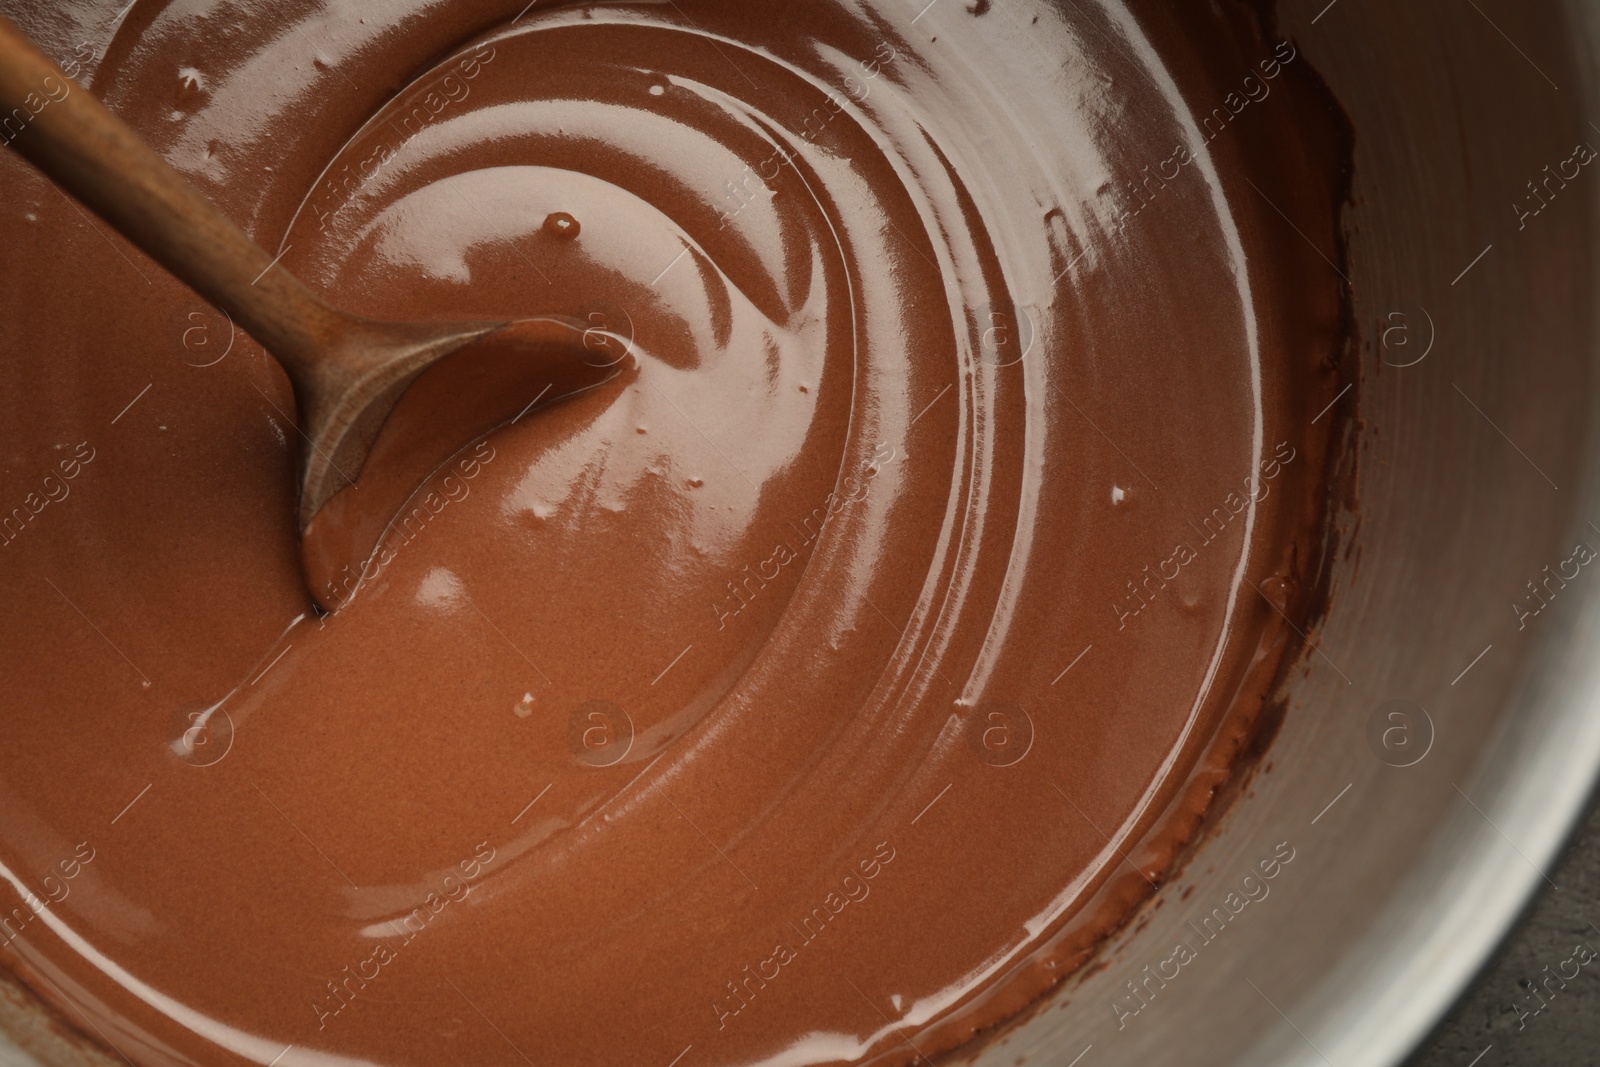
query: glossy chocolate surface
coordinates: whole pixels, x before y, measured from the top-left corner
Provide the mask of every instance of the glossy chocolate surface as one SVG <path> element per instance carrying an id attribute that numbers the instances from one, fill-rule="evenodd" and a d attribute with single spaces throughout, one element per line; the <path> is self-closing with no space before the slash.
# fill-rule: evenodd
<path id="1" fill-rule="evenodd" d="M 334 615 L 313 612 L 296 538 L 294 397 L 269 356 L 9 154 L 0 155 L 3 545 L 0 867 L 9 897 L 0 958 L 76 1025 L 138 1064 L 907 1064 L 1002 1022 L 1088 958 L 1180 857 L 1262 727 L 1275 683 L 1315 609 L 1344 312 L 1338 213 L 1346 179 L 1341 120 L 1303 60 L 1242 2 L 1176 14 L 1152 3 L 724 3 L 531 5 L 449 2 L 254 9 L 203 1 L 142 5 L 96 33 L 80 77 L 309 284 L 346 309 L 388 319 L 577 314 L 632 343 L 629 372 L 492 434 L 434 472 L 365 563 L 312 576 Z M 68 16 L 12 1 L 5 9 L 67 62 Z"/>

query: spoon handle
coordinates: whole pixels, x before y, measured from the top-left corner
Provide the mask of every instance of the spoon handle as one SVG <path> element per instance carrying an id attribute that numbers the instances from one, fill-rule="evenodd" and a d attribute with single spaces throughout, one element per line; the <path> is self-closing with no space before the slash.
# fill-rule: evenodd
<path id="1" fill-rule="evenodd" d="M 0 138 L 205 299 L 226 312 L 285 365 L 293 378 L 313 373 L 318 359 L 345 330 L 346 317 L 317 298 L 187 181 L 142 141 L 141 137 L 65 74 L 7 20 L 0 16 Z"/>

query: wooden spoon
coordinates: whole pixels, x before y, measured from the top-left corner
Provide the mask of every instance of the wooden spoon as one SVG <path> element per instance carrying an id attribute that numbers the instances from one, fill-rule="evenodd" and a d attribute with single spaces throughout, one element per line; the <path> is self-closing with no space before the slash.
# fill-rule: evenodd
<path id="1" fill-rule="evenodd" d="M 317 298 L 142 141 L 141 137 L 67 76 L 4 18 L 0 18 L 0 116 L 28 118 L 11 143 L 18 151 L 194 291 L 227 313 L 280 361 L 293 384 L 305 448 L 298 519 L 302 532 L 331 497 L 354 483 L 385 420 L 408 387 L 425 370 L 447 356 L 470 357 L 488 348 L 503 367 L 507 351 L 524 355 L 536 378 L 572 381 L 618 363 L 619 340 L 576 322 L 550 317 L 501 322 L 382 322 L 344 313 Z M 505 420 L 498 411 L 478 432 Z M 449 441 L 446 453 L 469 442 Z"/>

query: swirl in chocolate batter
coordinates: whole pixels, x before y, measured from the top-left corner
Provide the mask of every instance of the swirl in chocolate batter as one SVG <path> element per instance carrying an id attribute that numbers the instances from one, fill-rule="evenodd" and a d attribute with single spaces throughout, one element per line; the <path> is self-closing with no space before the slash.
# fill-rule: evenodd
<path id="1" fill-rule="evenodd" d="M 1 613 L 0 876 L 19 897 L 85 838 L 96 860 L 0 948 L 5 964 L 74 1026 L 137 1065 L 805 1065 L 912 1062 L 1003 1024 L 1092 956 L 1182 858 L 1258 736 L 1319 599 L 1335 419 L 1312 421 L 1342 386 L 1346 315 L 1337 219 L 1347 178 L 1342 115 L 1253 4 L 709 0 L 580 4 L 401 0 L 389 5 L 145 1 L 7 2 L 6 11 L 47 47 L 107 25 L 82 80 L 309 284 L 347 310 L 387 319 L 623 313 L 632 354 L 612 380 L 497 430 L 463 491 L 472 447 L 435 472 L 400 515 L 427 514 L 426 533 L 369 559 L 331 559 L 309 587 L 338 590 L 336 614 L 315 614 L 296 543 L 293 396 L 278 366 L 242 334 L 229 359 L 201 367 L 174 356 L 169 323 L 194 297 L 93 224 L 14 155 L 0 156 L 2 500 L 22 499 L 63 446 L 94 441 L 94 476 L 0 556 L 9 596 Z M 1224 499 L 1239 505 L 1122 628 L 1129 581 Z M 573 715 L 602 706 L 628 736 L 599 758 L 572 740 Z M 227 759 L 186 759 L 180 742 L 201 718 L 229 726 Z M 495 849 L 445 907 L 428 904 L 483 840 Z M 1215 129 L 1211 108 L 1262 76 L 1273 83 Z M 395 927 L 421 908 L 427 931 L 395 950 Z M 1157 197 L 1136 191 L 1173 149 Z"/>

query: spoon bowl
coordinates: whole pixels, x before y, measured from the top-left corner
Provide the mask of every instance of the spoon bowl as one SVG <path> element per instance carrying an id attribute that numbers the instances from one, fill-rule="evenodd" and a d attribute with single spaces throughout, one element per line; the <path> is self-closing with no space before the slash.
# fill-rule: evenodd
<path id="1" fill-rule="evenodd" d="M 474 471 L 476 460 L 461 453 L 481 443 L 486 433 L 520 422 L 532 412 L 608 383 L 629 367 L 629 347 L 622 338 L 565 318 L 543 317 L 488 325 L 479 333 L 464 331 L 458 348 L 442 353 L 429 349 L 381 363 L 372 373 L 387 377 L 388 404 L 369 402 L 358 414 L 367 423 L 328 418 L 329 436 L 308 454 L 301 506 L 302 560 L 308 586 L 321 606 L 331 611 L 343 606 L 384 564 L 391 553 L 384 543 L 392 533 L 404 538 L 411 517 L 427 522 L 423 508 L 433 479 L 457 462 Z"/>

